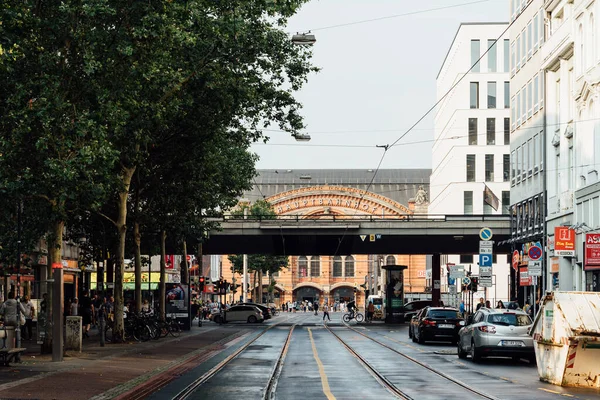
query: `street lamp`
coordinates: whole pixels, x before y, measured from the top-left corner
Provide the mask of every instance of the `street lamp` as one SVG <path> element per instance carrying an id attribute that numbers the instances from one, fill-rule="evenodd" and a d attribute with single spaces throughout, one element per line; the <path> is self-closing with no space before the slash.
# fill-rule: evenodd
<path id="1" fill-rule="evenodd" d="M 308 134 L 297 133 L 292 135 L 292 137 L 294 137 L 296 141 L 301 142 L 307 142 L 311 140 L 311 136 Z"/>
<path id="2" fill-rule="evenodd" d="M 307 32 L 305 33 L 297 33 L 292 36 L 292 43 L 296 45 L 307 46 L 312 46 L 316 41 L 315 35 L 310 33 L 311 32 Z"/>

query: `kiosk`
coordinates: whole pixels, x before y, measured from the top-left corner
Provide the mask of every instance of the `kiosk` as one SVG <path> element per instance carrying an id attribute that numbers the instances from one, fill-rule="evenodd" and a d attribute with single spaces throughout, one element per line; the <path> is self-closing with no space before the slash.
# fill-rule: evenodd
<path id="1" fill-rule="evenodd" d="M 409 267 L 402 265 L 387 265 L 381 267 L 386 271 L 385 300 L 385 323 L 404 323 L 404 270 Z"/>

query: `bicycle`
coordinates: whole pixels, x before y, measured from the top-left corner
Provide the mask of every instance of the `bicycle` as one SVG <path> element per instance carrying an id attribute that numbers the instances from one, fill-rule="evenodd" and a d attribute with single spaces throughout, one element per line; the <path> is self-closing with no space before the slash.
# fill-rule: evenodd
<path id="1" fill-rule="evenodd" d="M 364 315 L 361 313 L 357 311 L 358 312 L 353 312 L 351 311 L 343 315 L 343 321 L 347 323 L 354 319 L 358 322 L 363 322 L 364 318 Z"/>

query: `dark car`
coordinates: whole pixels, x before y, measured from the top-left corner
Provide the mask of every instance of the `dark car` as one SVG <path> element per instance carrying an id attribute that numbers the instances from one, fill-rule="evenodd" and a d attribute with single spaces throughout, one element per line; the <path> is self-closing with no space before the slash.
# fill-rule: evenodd
<path id="1" fill-rule="evenodd" d="M 417 328 L 421 313 L 426 312 L 427 307 L 420 310 L 417 313 L 412 316 L 409 322 L 409 327 L 408 334 L 409 338 L 413 339 L 413 341 L 417 341 L 414 338 L 414 332 Z"/>
<path id="2" fill-rule="evenodd" d="M 254 306 L 260 309 L 262 312 L 265 320 L 272 318 L 272 313 L 271 308 L 268 307 L 260 304 L 248 302 L 246 302 L 241 304 L 246 305 Z"/>
<path id="3" fill-rule="evenodd" d="M 423 344 L 427 341 L 448 341 L 456 345 L 459 337 L 458 333 L 461 328 L 465 324 L 457 309 L 448 307 L 428 307 L 419 313 L 418 318 L 415 318 L 414 325 L 411 324 L 412 329 L 413 341 Z"/>
<path id="4" fill-rule="evenodd" d="M 408 302 L 403 306 L 404 320 L 406 322 L 410 322 L 412 317 L 417 314 L 418 311 L 428 306 L 432 305 L 432 300 L 416 300 L 414 301 Z"/>

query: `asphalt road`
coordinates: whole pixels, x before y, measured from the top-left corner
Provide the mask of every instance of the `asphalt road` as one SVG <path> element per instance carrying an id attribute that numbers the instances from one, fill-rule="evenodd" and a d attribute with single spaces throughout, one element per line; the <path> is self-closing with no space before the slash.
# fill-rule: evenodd
<path id="1" fill-rule="evenodd" d="M 170 399 L 200 378 L 202 383 L 193 388 L 188 398 L 203 399 L 275 398 L 280 399 L 387 399 L 399 398 L 384 383 L 389 382 L 409 398 L 418 399 L 564 399 L 600 399 L 600 390 L 563 388 L 539 381 L 537 367 L 525 360 L 515 361 L 508 358 L 488 358 L 478 363 L 458 359 L 455 346 L 448 343 L 429 343 L 422 345 L 414 343 L 408 338 L 407 325 L 393 325 L 375 324 L 363 325 L 349 324 L 356 330 L 351 330 L 341 322 L 342 313 L 332 313 L 328 329 L 323 325 L 322 314 L 301 313 L 284 313 L 262 324 L 229 324 L 218 327 L 223 330 L 250 328 L 252 332 L 237 344 L 229 347 L 216 357 L 191 370 L 152 395 L 151 399 Z M 287 337 L 291 329 L 290 343 L 286 346 Z M 372 341 L 369 337 L 381 342 L 390 348 Z M 279 367 L 278 361 L 282 353 L 284 357 Z M 354 350 L 362 361 L 345 346 Z M 416 364 L 411 358 L 429 367 Z M 489 397 L 483 397 L 476 392 L 484 393 Z M 369 370 L 365 363 L 375 370 Z"/>

